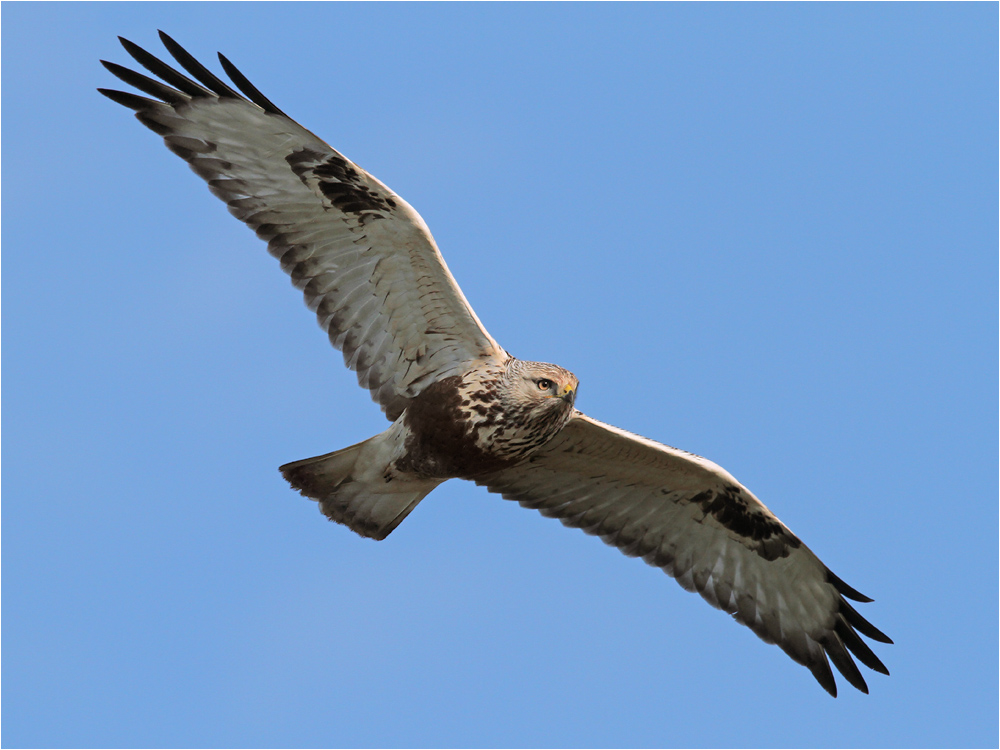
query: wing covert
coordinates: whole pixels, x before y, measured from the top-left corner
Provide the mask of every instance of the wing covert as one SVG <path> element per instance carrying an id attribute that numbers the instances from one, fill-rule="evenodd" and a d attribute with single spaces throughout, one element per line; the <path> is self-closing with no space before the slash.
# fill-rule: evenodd
<path id="1" fill-rule="evenodd" d="M 857 633 L 888 644 L 892 641 L 864 619 L 844 598 L 870 601 L 832 574 L 823 563 L 747 489 L 720 467 L 710 461 L 606 425 L 577 412 L 562 431 L 528 460 L 514 467 L 477 479 L 491 491 L 600 538 L 630 556 L 638 556 L 675 578 L 685 590 L 698 592 L 705 600 L 751 628 L 765 642 L 777 644 L 796 661 L 808 667 L 822 686 L 836 697 L 836 685 L 827 656 L 852 685 L 867 693 L 867 686 L 851 655 L 876 672 L 889 672 Z"/>
<path id="2" fill-rule="evenodd" d="M 258 91 L 226 58 L 219 58 L 239 92 L 211 73 L 167 35 L 160 32 L 162 42 L 194 81 L 129 41 L 121 40 L 127 52 L 160 81 L 112 63 L 101 61 L 111 73 L 154 99 L 119 91 L 98 89 L 109 98 L 136 111 L 139 121 L 165 138 L 165 144 L 207 182 L 211 191 L 228 205 L 230 212 L 254 230 L 299 288 L 332 342 L 391 420 L 399 416 L 408 401 L 430 383 L 469 368 L 470 363 L 492 358 L 502 361 L 508 356 L 481 324 L 450 273 L 426 225 L 413 208 L 383 184 L 287 116 Z"/>

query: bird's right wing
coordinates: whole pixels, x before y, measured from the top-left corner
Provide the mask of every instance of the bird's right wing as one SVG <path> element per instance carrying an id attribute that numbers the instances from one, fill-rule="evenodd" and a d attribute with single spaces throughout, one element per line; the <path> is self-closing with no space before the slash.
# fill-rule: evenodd
<path id="1" fill-rule="evenodd" d="M 836 697 L 836 685 L 826 655 L 853 686 L 867 693 L 865 682 L 850 653 L 871 669 L 888 674 L 883 664 L 857 633 L 888 644 L 890 640 L 860 615 L 846 600 L 871 601 L 840 580 L 746 488 L 713 462 L 620 430 L 576 412 L 564 429 L 527 460 L 510 468 L 476 479 L 488 489 L 601 538 L 630 556 L 638 556 L 672 576 L 688 591 L 697 591 L 707 602 L 731 614 L 767 642 L 777 644 L 796 661 L 807 666 L 825 689 Z"/>
<path id="2" fill-rule="evenodd" d="M 121 42 L 131 56 L 165 83 L 109 62 L 102 62 L 115 76 L 156 99 L 100 88 L 107 97 L 136 111 L 138 120 L 163 137 L 167 146 L 208 182 L 211 191 L 228 204 L 230 212 L 254 230 L 302 292 L 334 346 L 344 352 L 345 361 L 391 419 L 398 417 L 410 399 L 431 382 L 468 369 L 473 362 L 489 359 L 505 360 L 507 355 L 485 330 L 454 280 L 422 218 L 394 192 L 277 109 L 221 54 L 222 65 L 242 95 L 211 73 L 162 31 L 161 41 L 194 81 L 127 40 Z"/>

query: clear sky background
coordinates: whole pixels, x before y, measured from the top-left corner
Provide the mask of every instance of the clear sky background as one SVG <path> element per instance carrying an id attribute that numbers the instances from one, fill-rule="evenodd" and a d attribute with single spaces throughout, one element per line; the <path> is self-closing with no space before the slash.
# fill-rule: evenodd
<path id="1" fill-rule="evenodd" d="M 3 738 L 5 746 L 609 746 L 995 746 L 998 740 L 997 265 L 997 4 L 559 5 L 3 4 Z M 471 303 L 494 336 L 516 356 L 562 363 L 581 378 L 580 409 L 595 417 L 717 461 L 753 490 L 842 578 L 876 600 L 861 611 L 897 643 L 876 648 L 893 676 L 868 673 L 870 697 L 840 681 L 841 697 L 833 701 L 801 667 L 651 567 L 468 483 L 450 482 L 433 493 L 386 542 L 373 543 L 327 521 L 282 481 L 277 465 L 344 447 L 387 426 L 264 247 L 158 139 L 94 88 L 120 85 L 97 61 L 131 62 L 115 38 L 119 33 L 161 55 L 155 29 L 164 29 L 215 70 L 221 49 L 279 106 L 392 187 L 422 213 Z"/>

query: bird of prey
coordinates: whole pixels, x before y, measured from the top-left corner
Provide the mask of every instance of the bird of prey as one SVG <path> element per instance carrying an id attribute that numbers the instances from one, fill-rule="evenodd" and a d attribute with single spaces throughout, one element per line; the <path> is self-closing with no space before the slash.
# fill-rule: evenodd
<path id="1" fill-rule="evenodd" d="M 255 231 L 301 291 L 331 341 L 391 422 L 387 430 L 354 446 L 287 464 L 280 469 L 293 488 L 315 501 L 326 516 L 365 537 L 384 540 L 434 487 L 451 478 L 462 478 L 595 536 L 657 567 L 805 665 L 832 696 L 838 693 L 829 660 L 852 685 L 867 694 L 867 685 L 851 654 L 873 671 L 889 673 L 859 634 L 883 643 L 893 642 L 848 603 L 872 601 L 834 575 L 805 544 L 728 472 L 710 461 L 589 418 L 574 407 L 579 380 L 562 366 L 515 359 L 490 336 L 466 300 L 420 215 L 392 190 L 282 112 L 220 53 L 219 60 L 235 89 L 208 70 L 162 31 L 159 38 L 187 76 L 124 38 L 125 51 L 159 80 L 102 60 L 112 74 L 152 98 L 106 88 L 99 92 L 130 109 L 197 173 L 235 216 Z"/>

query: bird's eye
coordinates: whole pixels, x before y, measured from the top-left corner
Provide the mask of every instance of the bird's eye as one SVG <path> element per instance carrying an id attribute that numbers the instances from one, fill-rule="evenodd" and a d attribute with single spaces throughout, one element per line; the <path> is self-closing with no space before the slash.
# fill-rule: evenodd
<path id="1" fill-rule="evenodd" d="M 540 379 L 536 381 L 537 387 L 541 390 L 549 390 L 553 387 L 553 382 L 548 379 Z"/>

